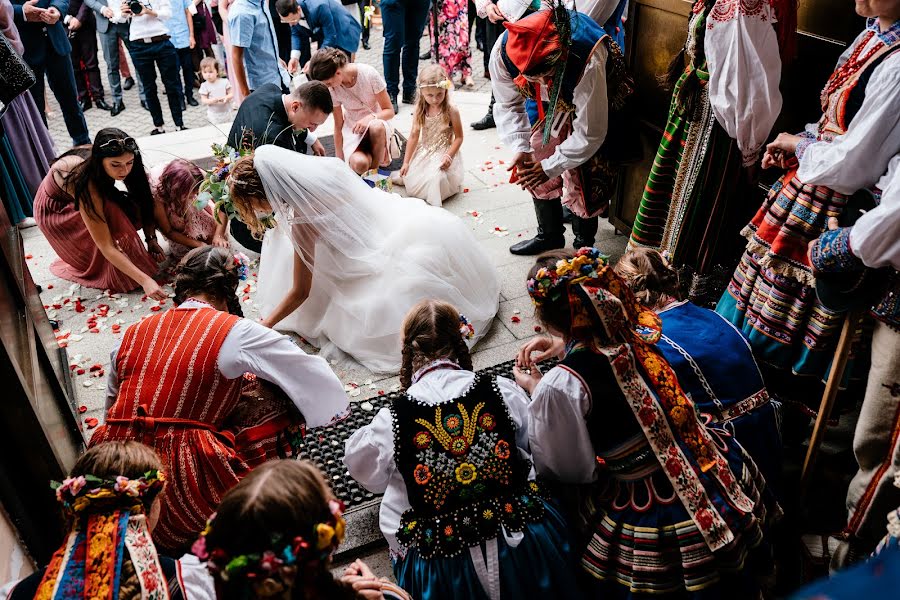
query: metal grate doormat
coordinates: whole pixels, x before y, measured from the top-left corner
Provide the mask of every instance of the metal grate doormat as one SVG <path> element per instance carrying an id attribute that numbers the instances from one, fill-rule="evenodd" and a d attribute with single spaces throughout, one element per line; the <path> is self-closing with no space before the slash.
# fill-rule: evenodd
<path id="1" fill-rule="evenodd" d="M 367 401 L 374 407 L 371 411 L 363 410 L 358 403 L 354 403 L 351 415 L 340 423 L 334 426 L 309 431 L 300 446 L 300 458 L 308 459 L 317 464 L 326 475 L 335 493 L 345 504 L 347 508 L 358 507 L 373 501 L 380 496 L 364 489 L 350 476 L 343 463 L 345 441 L 357 430 L 371 422 L 378 410 L 389 405 L 402 392 L 394 392 L 374 397 Z M 514 378 L 512 372 L 515 361 L 511 360 L 482 370 L 478 373 Z M 542 363 L 543 372 L 556 364 L 555 360 Z"/>

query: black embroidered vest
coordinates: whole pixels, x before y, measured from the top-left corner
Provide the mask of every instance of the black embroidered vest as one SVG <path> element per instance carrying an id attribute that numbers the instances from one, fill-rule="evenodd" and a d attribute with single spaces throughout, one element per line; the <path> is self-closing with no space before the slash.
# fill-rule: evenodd
<path id="1" fill-rule="evenodd" d="M 402 515 L 397 538 L 403 545 L 416 547 L 423 558 L 454 557 L 469 547 L 498 536 L 501 525 L 511 531 L 521 531 L 527 524 L 540 520 L 544 513 L 539 486 L 527 480 L 531 464 L 520 457 L 516 445 L 516 430 L 494 377 L 478 376 L 469 390 L 459 398 L 436 405 L 423 404 L 404 394 L 391 405 L 395 440 L 395 460 L 404 479 L 411 508 Z"/>

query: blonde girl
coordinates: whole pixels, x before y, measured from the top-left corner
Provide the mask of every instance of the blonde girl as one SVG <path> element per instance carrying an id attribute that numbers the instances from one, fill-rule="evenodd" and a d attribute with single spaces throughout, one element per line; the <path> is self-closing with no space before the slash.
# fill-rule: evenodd
<path id="1" fill-rule="evenodd" d="M 458 109 L 450 103 L 449 91 L 453 86 L 446 72 L 441 66 L 433 64 L 421 70 L 417 81 L 419 93 L 414 110 L 413 124 L 406 150 L 403 166 L 393 177 L 393 182 L 398 185 L 404 185 L 408 196 L 422 198 L 432 205 L 440 207 L 443 201 L 459 192 L 462 184 L 464 171 L 460 151 L 463 140 L 463 129 Z"/>

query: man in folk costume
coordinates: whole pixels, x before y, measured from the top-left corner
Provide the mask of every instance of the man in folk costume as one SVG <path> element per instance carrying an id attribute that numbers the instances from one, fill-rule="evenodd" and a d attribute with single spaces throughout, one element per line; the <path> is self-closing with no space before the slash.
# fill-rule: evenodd
<path id="1" fill-rule="evenodd" d="M 621 108 L 632 89 L 621 52 L 599 25 L 587 16 L 558 5 L 551 9 L 539 11 L 514 23 L 503 23 L 507 30 L 492 50 L 490 69 L 495 102 L 494 115 L 501 141 L 516 152 L 512 165 L 513 179 L 532 194 L 538 225 L 537 235 L 532 239 L 513 245 L 510 249 L 513 254 L 532 255 L 565 246 L 562 203 L 573 212 L 572 224 L 575 235 L 575 247 L 592 246 L 598 226 L 598 216 L 606 211 L 616 183 L 616 171 L 606 155 L 609 111 Z M 539 119 L 532 130 L 525 108 L 526 99 L 538 99 Z"/>
<path id="2" fill-rule="evenodd" d="M 690 295 L 697 304 L 710 305 L 717 300 L 745 243 L 739 233 L 756 208 L 756 175 L 760 152 L 783 106 L 779 85 L 783 57 L 791 54 L 797 10 L 793 0 L 696 0 L 688 27 L 688 37 L 682 52 L 673 60 L 670 75 L 673 91 L 666 128 L 647 181 L 631 235 L 629 247 L 643 246 L 662 252 L 678 268 L 687 267 L 695 273 Z"/>
<path id="3" fill-rule="evenodd" d="M 859 469 L 850 484 L 846 502 L 849 514 L 849 522 L 842 535 L 844 541 L 833 554 L 832 567 L 839 568 L 869 555 L 884 533 L 885 516 L 900 504 L 900 490 L 894 484 L 900 480 L 900 273 L 900 154 L 890 161 L 888 173 L 878 182 L 877 189 L 882 190 L 880 204 L 864 214 L 851 227 L 839 227 L 835 218 L 830 219 L 828 230 L 810 244 L 810 261 L 817 278 L 816 288 L 824 303 L 842 302 L 841 296 L 822 295 L 830 289 L 839 290 L 835 283 L 826 284 L 838 274 L 850 291 L 837 292 L 843 296 L 863 296 L 875 303 L 871 311 L 875 321 L 871 347 L 871 363 L 865 395 L 854 435 L 853 446 Z M 869 296 L 867 290 L 878 294 Z"/>

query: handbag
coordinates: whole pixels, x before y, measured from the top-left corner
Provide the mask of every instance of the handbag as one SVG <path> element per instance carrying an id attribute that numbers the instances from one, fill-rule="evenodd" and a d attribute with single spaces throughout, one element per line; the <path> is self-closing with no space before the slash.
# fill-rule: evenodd
<path id="1" fill-rule="evenodd" d="M 34 73 L 24 60 L 16 51 L 8 39 L 0 34 L 0 115 L 4 114 L 10 102 L 36 83 L 36 78 Z"/>
<path id="2" fill-rule="evenodd" d="M 394 131 L 389 141 L 389 154 L 392 161 L 399 159 L 402 155 L 402 139 L 398 131 Z"/>

